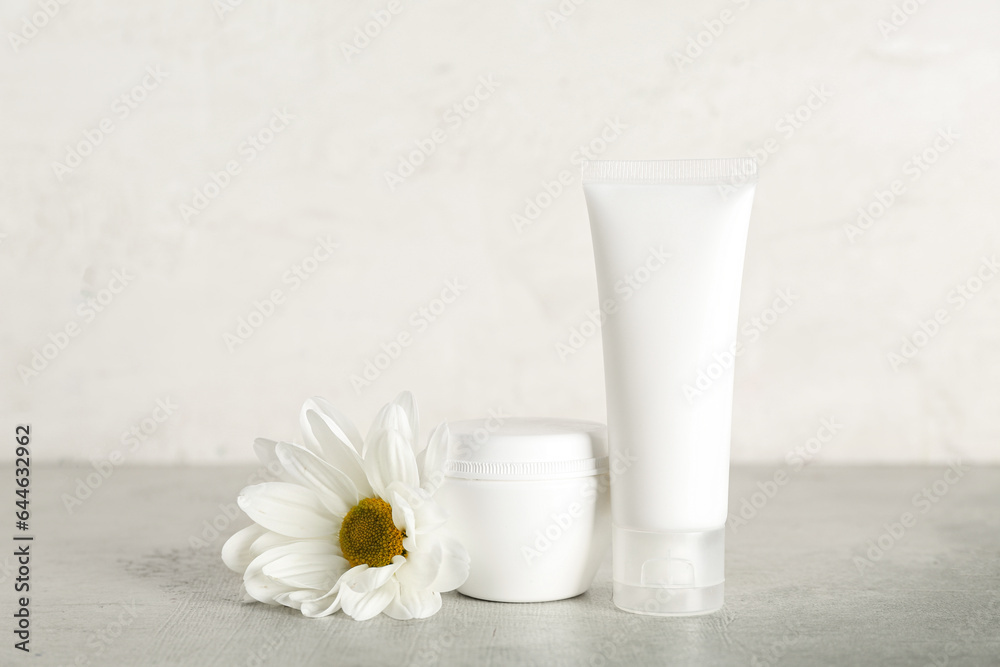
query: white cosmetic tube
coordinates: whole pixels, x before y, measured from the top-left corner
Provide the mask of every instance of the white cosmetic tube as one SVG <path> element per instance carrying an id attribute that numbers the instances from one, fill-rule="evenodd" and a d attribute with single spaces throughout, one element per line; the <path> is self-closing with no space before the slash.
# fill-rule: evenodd
<path id="1" fill-rule="evenodd" d="M 583 186 L 590 218 L 601 307 L 610 453 L 613 532 L 613 600 L 625 611 L 657 615 L 691 615 L 709 613 L 722 607 L 724 591 L 724 538 L 727 513 L 733 382 L 739 302 L 746 240 L 757 175 L 756 162 L 751 158 L 668 161 L 591 161 L 583 165 Z"/>

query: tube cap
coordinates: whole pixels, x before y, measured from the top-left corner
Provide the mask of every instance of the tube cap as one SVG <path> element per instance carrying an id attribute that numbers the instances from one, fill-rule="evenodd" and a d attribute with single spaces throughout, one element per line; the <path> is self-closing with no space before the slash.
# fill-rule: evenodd
<path id="1" fill-rule="evenodd" d="M 614 525 L 613 530 L 613 600 L 615 605 L 625 611 L 642 614 L 668 616 L 700 615 L 715 612 L 723 606 L 724 594 L 724 547 L 725 527 L 710 531 L 692 532 L 649 532 L 627 529 Z"/>

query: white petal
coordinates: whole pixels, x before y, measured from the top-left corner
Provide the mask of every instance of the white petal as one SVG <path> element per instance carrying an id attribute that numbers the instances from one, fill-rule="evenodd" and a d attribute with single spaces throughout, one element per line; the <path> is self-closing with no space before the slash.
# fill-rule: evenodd
<path id="1" fill-rule="evenodd" d="M 398 489 L 400 484 L 396 483 L 387 490 L 392 508 L 392 514 L 394 525 L 408 536 L 416 536 L 416 530 L 414 513 L 408 502 L 396 491 L 391 488 L 394 486 Z"/>
<path id="2" fill-rule="evenodd" d="M 359 501 L 357 489 L 352 480 L 345 474 L 332 466 L 307 449 L 293 444 L 281 442 L 276 445 L 276 454 L 282 465 L 296 481 L 316 492 L 320 500 L 333 514 L 342 517 Z"/>
<path id="3" fill-rule="evenodd" d="M 315 554 L 299 553 L 290 553 L 265 564 L 262 569 L 263 574 L 283 584 L 301 589 L 330 590 L 349 567 L 348 562 L 340 556 L 332 553 Z"/>
<path id="4" fill-rule="evenodd" d="M 425 455 L 422 471 L 422 486 L 431 496 L 439 489 L 444 480 L 444 465 L 447 458 L 450 433 L 447 422 L 442 422 L 434 430 L 430 436 Z"/>
<path id="5" fill-rule="evenodd" d="M 265 576 L 261 575 L 245 580 L 244 583 L 246 594 L 250 597 L 266 604 L 280 604 L 276 599 L 276 597 L 291 591 L 291 588 L 268 578 Z"/>
<path id="6" fill-rule="evenodd" d="M 238 505 L 251 519 L 268 529 L 288 537 L 311 538 L 333 535 L 339 531 L 339 520 L 332 515 L 320 501 L 316 493 L 299 485 L 281 482 L 269 482 L 245 487 L 238 498 Z"/>
<path id="7" fill-rule="evenodd" d="M 396 576 L 402 587 L 421 590 L 431 587 L 439 575 L 443 559 L 443 547 L 440 540 L 434 540 L 429 542 L 425 548 L 418 549 L 406 554 L 406 563 L 397 570 Z"/>
<path id="8" fill-rule="evenodd" d="M 244 585 L 247 595 L 261 602 L 269 604 L 279 604 L 275 598 L 279 595 L 293 591 L 293 587 L 273 580 L 262 573 L 263 566 L 285 554 L 296 545 L 288 545 L 268 550 L 254 559 L 248 566 L 244 576 Z"/>
<path id="9" fill-rule="evenodd" d="M 248 595 L 262 602 L 273 604 L 287 604 L 290 598 L 281 598 L 282 594 L 290 593 L 301 588 L 269 576 L 265 571 L 270 565 L 288 556 L 294 555 L 306 558 L 317 556 L 330 555 L 333 545 L 327 540 L 300 540 L 295 542 L 279 546 L 266 550 L 251 562 L 244 575 L 244 585 Z M 313 595 L 318 595 L 321 591 L 314 591 Z"/>
<path id="10" fill-rule="evenodd" d="M 302 602 L 300 610 L 306 616 L 312 618 L 317 618 L 326 616 L 336 612 L 341 608 L 341 586 L 338 584 L 326 594 L 318 598 Z"/>
<path id="11" fill-rule="evenodd" d="M 419 486 L 419 476 L 413 451 L 398 432 L 390 430 L 380 432 L 375 435 L 366 452 L 364 463 L 365 471 L 375 493 L 384 499 L 389 485 L 397 481 L 412 487 Z"/>
<path id="12" fill-rule="evenodd" d="M 342 586 L 340 593 L 341 605 L 344 612 L 356 620 L 360 621 L 367 620 L 383 612 L 398 594 L 399 590 L 399 584 L 394 578 L 390 578 L 379 587 L 364 593 L 354 591 L 347 587 Z"/>
<path id="13" fill-rule="evenodd" d="M 325 430 L 324 435 L 329 435 L 335 438 L 345 445 L 349 446 L 360 454 L 364 443 L 358 431 L 349 418 L 324 399 L 317 396 L 310 399 L 304 403 L 300 417 L 300 424 L 305 433 L 313 431 L 305 420 L 306 412 L 313 412 L 322 420 Z"/>
<path id="14" fill-rule="evenodd" d="M 415 398 L 413 394 L 409 391 L 403 391 L 394 398 L 393 403 L 404 409 L 409 425 L 409 441 L 415 453 L 419 453 L 424 447 L 420 442 L 419 437 L 419 415 Z"/>
<path id="15" fill-rule="evenodd" d="M 286 556 L 292 555 L 307 556 L 328 555 L 335 554 L 335 548 L 328 540 L 318 539 L 316 540 L 301 540 L 267 549 L 254 559 L 248 566 L 244 578 L 246 579 L 255 577 L 263 573 L 264 567 Z"/>
<path id="16" fill-rule="evenodd" d="M 386 583 L 405 562 L 405 558 L 401 556 L 394 556 L 390 565 L 375 568 L 362 564 L 351 569 L 342 577 L 341 585 L 357 593 L 365 593 L 373 591 Z"/>
<path id="17" fill-rule="evenodd" d="M 398 620 L 409 620 L 413 618 L 412 614 L 400 603 L 400 587 L 398 585 L 396 592 L 393 598 L 384 610 L 384 613 L 391 618 Z"/>
<path id="18" fill-rule="evenodd" d="M 250 546 L 260 537 L 268 531 L 256 523 L 239 531 L 230 537 L 222 547 L 221 558 L 229 569 L 242 574 L 253 559 L 250 553 Z"/>
<path id="19" fill-rule="evenodd" d="M 293 538 L 270 531 L 265 531 L 261 536 L 250 545 L 250 558 L 253 559 L 260 555 L 267 550 L 275 547 L 302 541 L 297 538 Z"/>
<path id="20" fill-rule="evenodd" d="M 442 601 L 440 593 L 430 590 L 422 590 L 408 589 L 400 583 L 400 589 L 398 594 L 385 609 L 384 613 L 394 619 L 401 620 L 427 618 L 437 613 L 441 609 Z"/>
<path id="21" fill-rule="evenodd" d="M 275 451 L 276 441 L 264 438 L 257 438 L 254 442 L 254 450 L 260 463 L 266 468 L 267 472 L 280 481 L 293 481 L 289 476 L 276 456 Z"/>
<path id="22" fill-rule="evenodd" d="M 419 420 L 416 402 L 412 393 L 404 390 L 380 410 L 369 431 L 369 440 L 366 440 L 366 447 L 370 441 L 372 433 L 382 429 L 389 430 L 397 430 L 411 446 L 415 454 L 419 453 L 423 448 L 419 440 Z"/>
<path id="23" fill-rule="evenodd" d="M 349 477 L 356 487 L 359 496 L 366 497 L 371 495 L 372 491 L 364 472 L 360 454 L 364 444 L 353 425 L 332 406 L 321 398 L 307 400 L 302 409 L 300 420 L 307 447 L 316 453 L 328 463 Z"/>
<path id="24" fill-rule="evenodd" d="M 438 503 L 431 499 L 422 499 L 422 502 L 413 506 L 418 534 L 433 531 L 444 525 L 447 521 L 448 515 L 445 509 Z"/>
<path id="25" fill-rule="evenodd" d="M 382 431 L 389 430 L 395 431 L 401 435 L 408 444 L 412 442 L 413 436 L 408 418 L 404 409 L 395 403 L 390 403 L 383 406 L 378 413 L 369 429 L 365 442 L 365 448 L 362 453 L 364 457 L 374 438 L 379 435 Z"/>
<path id="26" fill-rule="evenodd" d="M 441 592 L 451 591 L 462 585 L 468 577 L 470 560 L 468 553 L 463 545 L 457 540 L 450 536 L 437 534 L 433 536 L 440 540 L 443 551 L 442 563 L 436 579 L 431 585 L 432 589 Z"/>
<path id="27" fill-rule="evenodd" d="M 286 593 L 279 594 L 274 596 L 275 601 L 282 605 L 296 609 L 301 609 L 303 602 L 314 599 L 318 592 L 314 590 L 296 590 Z"/>
<path id="28" fill-rule="evenodd" d="M 415 524 L 415 532 L 408 531 L 407 535 L 414 535 L 433 531 L 445 524 L 448 516 L 446 512 L 439 503 L 435 502 L 425 489 L 413 489 L 395 481 L 387 490 L 389 494 L 398 493 L 406 502 L 413 511 Z"/>

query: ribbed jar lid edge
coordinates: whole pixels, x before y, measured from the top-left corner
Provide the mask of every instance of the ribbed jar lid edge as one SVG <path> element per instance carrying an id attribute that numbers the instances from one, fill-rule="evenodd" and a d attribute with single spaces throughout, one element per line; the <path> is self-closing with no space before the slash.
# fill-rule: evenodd
<path id="1" fill-rule="evenodd" d="M 487 462 L 452 460 L 445 461 L 444 474 L 449 477 L 464 479 L 501 480 L 542 480 L 592 476 L 608 472 L 608 456 L 596 458 L 556 461 L 528 462 L 507 462 L 491 461 Z"/>

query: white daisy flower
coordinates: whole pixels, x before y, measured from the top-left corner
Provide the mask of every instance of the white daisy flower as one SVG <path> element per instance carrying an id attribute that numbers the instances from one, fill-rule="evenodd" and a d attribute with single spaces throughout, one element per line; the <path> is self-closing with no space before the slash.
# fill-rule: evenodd
<path id="1" fill-rule="evenodd" d="M 262 439 L 255 441 L 256 453 L 263 464 L 279 463 L 282 470 L 279 481 L 248 486 L 239 494 L 238 505 L 255 523 L 232 536 L 223 547 L 222 557 L 228 568 L 243 574 L 246 599 L 292 607 L 309 617 L 323 617 L 341 609 L 356 620 L 365 620 L 383 613 L 395 619 L 425 618 L 441 609 L 441 593 L 458 588 L 468 576 L 469 557 L 463 545 L 443 530 L 446 515 L 431 497 L 440 481 L 447 442 L 447 426 L 443 424 L 432 433 L 426 451 L 417 445 L 417 411 L 413 395 L 405 391 L 381 409 L 364 442 L 351 422 L 325 400 L 316 397 L 306 402 L 300 414 L 305 446 Z"/>

